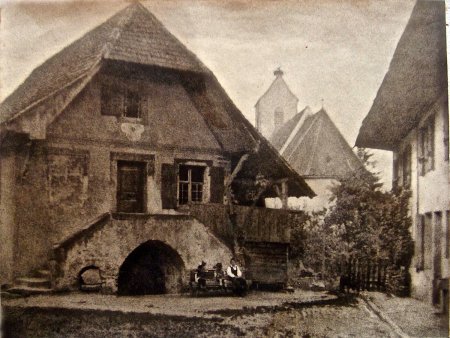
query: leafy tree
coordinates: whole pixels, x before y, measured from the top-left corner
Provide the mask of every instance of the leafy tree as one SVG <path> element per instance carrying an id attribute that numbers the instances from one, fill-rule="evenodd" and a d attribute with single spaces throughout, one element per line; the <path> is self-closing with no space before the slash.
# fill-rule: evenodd
<path id="1" fill-rule="evenodd" d="M 376 163 L 371 160 L 372 155 L 364 149 L 358 149 L 358 154 L 364 166 L 343 178 L 332 189 L 331 205 L 328 211 L 311 214 L 309 220 L 303 229 L 302 235 L 304 239 L 298 257 L 302 259 L 305 265 L 330 277 L 338 273 L 338 268 L 344 259 L 355 258 L 364 260 L 388 262 L 392 271 L 407 271 L 410 264 L 413 252 L 413 243 L 409 230 L 411 226 L 411 219 L 408 213 L 409 191 L 388 192 L 383 190 L 377 173 L 374 173 Z"/>

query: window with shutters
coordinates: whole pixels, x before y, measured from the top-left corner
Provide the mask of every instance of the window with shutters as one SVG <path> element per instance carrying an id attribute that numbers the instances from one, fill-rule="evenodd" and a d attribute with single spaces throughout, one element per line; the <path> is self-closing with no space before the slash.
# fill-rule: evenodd
<path id="1" fill-rule="evenodd" d="M 199 203 L 203 202 L 204 192 L 204 179 L 205 167 L 199 166 L 179 165 L 178 180 L 178 202 L 181 206 L 182 204 L 195 203 Z"/>
<path id="2" fill-rule="evenodd" d="M 434 115 L 426 121 L 426 123 L 419 129 L 418 142 L 418 158 L 420 175 L 424 175 L 428 172 L 434 170 Z"/>

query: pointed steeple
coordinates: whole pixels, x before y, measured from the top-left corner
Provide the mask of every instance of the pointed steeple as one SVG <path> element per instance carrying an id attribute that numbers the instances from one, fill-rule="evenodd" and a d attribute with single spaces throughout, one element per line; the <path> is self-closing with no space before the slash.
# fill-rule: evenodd
<path id="1" fill-rule="evenodd" d="M 279 67 L 274 71 L 274 75 L 277 77 L 282 77 L 284 73 L 281 69 L 281 67 Z"/>

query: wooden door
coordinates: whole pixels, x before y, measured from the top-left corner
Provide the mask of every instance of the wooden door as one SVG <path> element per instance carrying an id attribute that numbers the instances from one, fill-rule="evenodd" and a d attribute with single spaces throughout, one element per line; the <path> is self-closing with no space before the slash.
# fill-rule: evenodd
<path id="1" fill-rule="evenodd" d="M 145 170 L 145 163 L 140 162 L 118 161 L 118 173 L 117 196 L 117 212 L 138 213 L 144 213 Z"/>

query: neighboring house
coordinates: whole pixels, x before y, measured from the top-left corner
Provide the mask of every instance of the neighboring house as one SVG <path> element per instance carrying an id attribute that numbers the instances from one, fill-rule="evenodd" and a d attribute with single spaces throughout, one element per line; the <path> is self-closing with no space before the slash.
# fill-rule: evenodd
<path id="1" fill-rule="evenodd" d="M 290 223 L 296 216 L 283 211 L 256 208 L 262 199 L 281 193 L 285 196 L 315 196 L 312 191 L 244 117 L 228 97 L 212 73 L 188 50 L 142 5 L 134 3 L 76 41 L 35 69 L 25 81 L 0 105 L 0 226 L 1 249 L 0 272 L 2 285 L 16 284 L 12 290 L 26 292 L 72 289 L 87 281 L 109 292 L 130 293 L 157 293 L 178 291 L 185 285 L 187 272 L 206 259 L 210 266 L 218 262 L 227 263 L 231 255 L 243 252 L 248 278 L 259 281 L 286 281 Z M 244 231 L 245 237 L 240 248 L 236 248 L 236 237 Z"/>
<path id="2" fill-rule="evenodd" d="M 445 289 L 443 305 L 448 303 L 449 249 L 449 221 L 450 217 L 449 182 L 450 171 L 448 142 L 449 136 L 445 6 L 444 1 L 417 1 L 404 32 L 399 41 L 388 71 L 384 78 L 370 111 L 363 122 L 356 142 L 356 146 L 388 150 L 392 151 L 394 156 L 393 189 L 407 189 L 411 191 L 410 208 L 413 224 L 411 231 L 415 244 L 414 260 L 410 270 L 412 278 L 412 296 L 438 304 L 442 294 L 440 290 Z"/>
<path id="3" fill-rule="evenodd" d="M 292 205 L 300 203 L 300 207 L 306 211 L 318 211 L 329 205 L 330 187 L 338 183 L 339 179 L 348 175 L 362 167 L 360 160 L 352 150 L 323 107 L 318 113 L 312 114 L 311 109 L 307 107 L 284 124 L 269 140 L 297 173 L 303 177 L 316 194 L 316 198 L 302 198 L 298 201 L 292 200 Z"/>
<path id="4" fill-rule="evenodd" d="M 291 91 L 283 78 L 283 71 L 279 68 L 274 71 L 275 79 L 268 89 L 257 102 L 255 106 L 256 118 L 256 128 L 262 135 L 268 139 L 287 121 L 297 114 L 298 99 Z"/>

